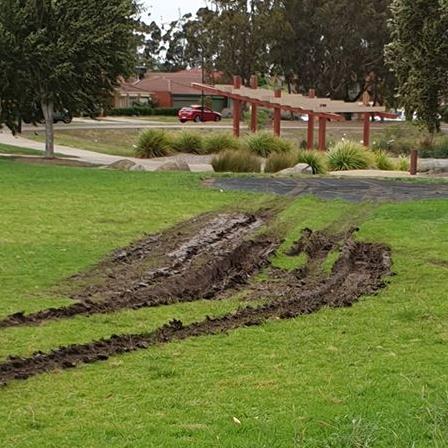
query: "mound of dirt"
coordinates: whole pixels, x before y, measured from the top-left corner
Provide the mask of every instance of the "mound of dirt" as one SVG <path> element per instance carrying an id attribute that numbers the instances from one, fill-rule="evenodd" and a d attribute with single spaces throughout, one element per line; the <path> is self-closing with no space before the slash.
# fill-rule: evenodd
<path id="1" fill-rule="evenodd" d="M 39 351 L 28 358 L 11 357 L 4 363 L 0 365 L 0 384 L 6 384 L 14 379 L 25 379 L 37 374 L 54 370 L 73 368 L 83 363 L 90 363 L 105 360 L 114 355 L 146 348 L 156 345 L 199 336 L 216 334 L 247 326 L 261 325 L 271 318 L 288 319 L 315 312 L 324 307 L 349 307 L 365 294 L 372 294 L 385 286 L 385 277 L 391 274 L 392 263 L 389 248 L 380 244 L 373 244 L 356 241 L 350 232 L 343 237 L 315 233 L 308 229 L 294 247 L 293 253 L 305 250 L 310 254 L 326 252 L 339 248 L 340 254 L 328 276 L 321 276 L 320 281 L 307 281 L 306 271 L 278 272 L 277 278 L 264 283 L 263 295 L 271 299 L 265 304 L 253 307 L 249 306 L 217 318 L 210 318 L 184 326 L 181 321 L 175 320 L 150 333 L 125 335 L 117 335 L 87 344 L 75 345 L 60 348 L 46 354 Z M 272 243 L 265 242 L 258 248 L 265 257 L 272 250 Z M 243 256 L 250 247 L 237 245 L 238 256 Z M 208 272 L 220 273 L 219 263 L 212 266 Z M 186 257 L 189 251 L 184 247 L 179 249 L 178 256 L 182 254 Z M 257 249 L 251 256 L 251 260 L 256 262 L 259 253 Z M 233 262 L 227 264 L 226 269 L 233 269 L 236 258 L 232 258 Z M 308 263 L 314 263 L 313 257 L 309 257 Z M 135 252 L 131 250 L 129 257 Z"/>

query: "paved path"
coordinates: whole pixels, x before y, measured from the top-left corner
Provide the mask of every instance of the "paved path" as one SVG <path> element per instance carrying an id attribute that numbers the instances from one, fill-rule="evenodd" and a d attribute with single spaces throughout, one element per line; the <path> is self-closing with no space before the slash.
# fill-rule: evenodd
<path id="1" fill-rule="evenodd" d="M 161 159 L 153 159 L 149 160 L 130 157 L 118 156 L 103 154 L 91 151 L 73 148 L 60 145 L 55 145 L 55 152 L 67 156 L 76 158 L 80 161 L 92 164 L 105 166 L 124 159 L 129 160 L 145 167 L 146 171 L 154 171 L 164 164 L 174 160 L 185 160 L 189 165 L 192 172 L 210 172 L 214 170 L 209 163 L 209 156 L 178 155 L 174 157 L 168 157 Z M 37 150 L 43 152 L 45 148 L 45 144 L 21 137 L 16 137 L 4 130 L 0 132 L 0 143 L 13 146 Z"/>
<path id="2" fill-rule="evenodd" d="M 436 183 L 420 184 L 398 181 L 374 179 L 338 178 L 280 179 L 252 178 L 228 178 L 216 179 L 213 183 L 214 187 L 224 190 L 240 190 L 263 193 L 298 196 L 310 194 L 326 200 L 341 199 L 353 202 L 359 202 L 367 200 L 394 201 L 399 201 L 425 199 L 437 199 L 448 198 L 448 183 Z"/>

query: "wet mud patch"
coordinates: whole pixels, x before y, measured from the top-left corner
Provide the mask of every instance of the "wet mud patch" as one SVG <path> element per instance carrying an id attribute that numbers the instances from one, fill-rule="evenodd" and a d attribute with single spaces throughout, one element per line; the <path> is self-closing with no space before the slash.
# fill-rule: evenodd
<path id="1" fill-rule="evenodd" d="M 352 305 L 364 295 L 373 294 L 385 286 L 386 277 L 391 274 L 392 265 L 390 249 L 382 244 L 367 243 L 356 240 L 353 233 L 346 234 L 343 238 L 325 235 L 307 229 L 302 237 L 294 247 L 293 253 L 306 249 L 310 254 L 332 251 L 338 245 L 340 254 L 329 275 L 310 279 L 309 273 L 314 271 L 309 266 L 305 269 L 288 272 L 277 271 L 277 277 L 264 282 L 262 290 L 257 290 L 258 296 L 265 296 L 270 300 L 258 306 L 247 306 L 236 311 L 216 318 L 209 318 L 187 325 L 178 320 L 174 320 L 152 332 L 140 334 L 115 335 L 108 339 L 104 339 L 87 344 L 74 345 L 58 348 L 49 353 L 38 352 L 28 358 L 11 357 L 4 363 L 0 365 L 0 384 L 6 384 L 15 379 L 26 379 L 35 375 L 56 370 L 74 368 L 80 365 L 106 360 L 112 356 L 147 348 L 153 346 L 195 337 L 218 334 L 244 327 L 261 325 L 272 319 L 289 319 L 316 312 L 325 307 L 347 307 Z M 263 248 L 264 255 L 271 250 L 268 246 Z M 313 257 L 309 257 L 309 263 L 315 263 Z"/>
<path id="2" fill-rule="evenodd" d="M 189 302 L 203 299 L 212 300 L 218 298 L 222 292 L 244 286 L 251 277 L 268 264 L 269 257 L 273 254 L 280 243 L 279 239 L 257 234 L 269 218 L 269 212 L 261 212 L 257 215 L 244 213 L 209 215 L 203 216 L 164 233 L 148 237 L 126 248 L 118 250 L 92 270 L 73 278 L 74 284 L 85 285 L 76 289 L 72 296 L 77 302 L 71 305 L 59 308 L 52 308 L 31 314 L 18 313 L 11 315 L 0 321 L 0 328 L 37 324 L 51 320 L 71 318 L 75 316 L 112 313 L 120 310 L 162 306 L 180 302 Z"/>

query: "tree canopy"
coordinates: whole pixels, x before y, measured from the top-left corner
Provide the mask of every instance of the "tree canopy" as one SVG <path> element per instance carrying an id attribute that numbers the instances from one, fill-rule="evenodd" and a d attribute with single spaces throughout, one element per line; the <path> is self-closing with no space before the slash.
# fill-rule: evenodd
<path id="1" fill-rule="evenodd" d="M 398 80 L 398 94 L 400 103 L 405 107 L 407 115 L 412 116 L 415 112 L 419 120 L 423 122 L 430 133 L 434 133 L 440 129 L 440 107 L 448 96 L 448 0 L 394 0 L 392 7 L 392 18 L 391 23 L 392 41 L 388 46 L 386 51 L 388 60 Z"/>
<path id="2" fill-rule="evenodd" d="M 72 111 L 94 112 L 107 101 L 122 77 L 134 72 L 135 57 L 137 4 L 132 0 L 3 0 L 0 9 L 0 61 L 5 84 L 0 84 L 0 96 L 2 108 L 1 116 L 8 126 L 15 129 L 20 113 L 40 106 L 45 119 L 47 133 L 46 156 L 53 156 L 53 110 L 66 108 Z"/>

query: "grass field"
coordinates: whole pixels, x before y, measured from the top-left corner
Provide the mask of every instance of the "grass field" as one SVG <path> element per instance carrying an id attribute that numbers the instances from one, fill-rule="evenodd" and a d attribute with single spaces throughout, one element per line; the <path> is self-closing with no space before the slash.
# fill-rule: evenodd
<path id="1" fill-rule="evenodd" d="M 35 150 L 26 148 L 22 148 L 14 146 L 2 144 L 0 144 L 0 154 L 22 155 L 42 155 L 42 151 Z"/>
<path id="2" fill-rule="evenodd" d="M 320 201 L 306 197 L 292 202 L 280 216 L 280 227 L 287 229 L 286 248 L 304 227 L 321 228 L 336 222 L 350 221 L 361 226 L 360 238 L 387 243 L 392 247 L 395 276 L 390 279 L 390 286 L 375 297 L 367 297 L 351 309 L 328 310 L 290 321 L 276 321 L 257 328 L 240 329 L 227 335 L 203 337 L 116 357 L 110 361 L 41 376 L 0 389 L 0 448 L 71 447 L 142 447 L 249 448 L 448 447 L 448 372 L 445 366 L 448 352 L 448 307 L 446 287 L 448 264 L 448 200 L 378 205 Z M 3 228 L 0 237 L 0 316 L 20 310 L 32 311 L 69 302 L 67 298 L 56 296 L 52 289 L 66 277 L 91 266 L 110 251 L 150 232 L 154 232 L 202 212 L 242 203 L 253 209 L 265 198 L 247 194 L 223 193 L 202 188 L 196 175 L 109 172 L 69 168 L 28 166 L 0 160 L 0 220 Z M 242 305 L 239 298 L 221 302 L 200 302 L 49 323 L 40 327 L 0 329 L 0 359 L 10 354 L 28 355 L 32 352 L 120 333 L 147 331 L 175 317 L 188 322 L 209 315 L 218 315 Z M 292 261 L 280 253 L 273 263 L 283 267 L 292 267 Z"/>

